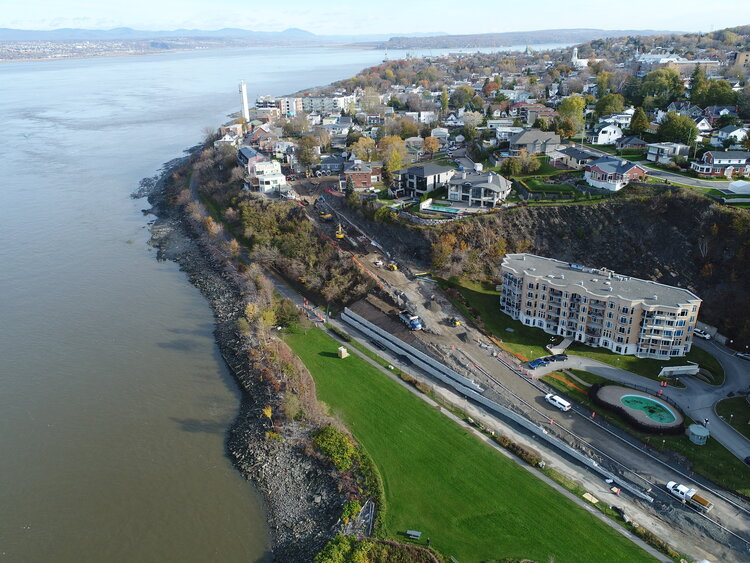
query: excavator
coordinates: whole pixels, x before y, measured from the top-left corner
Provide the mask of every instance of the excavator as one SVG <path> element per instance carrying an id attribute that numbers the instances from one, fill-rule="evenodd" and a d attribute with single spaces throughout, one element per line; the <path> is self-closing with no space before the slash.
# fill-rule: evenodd
<path id="1" fill-rule="evenodd" d="M 345 237 L 345 233 L 341 224 L 339 223 L 336 231 L 335 236 L 338 239 L 344 239 Z"/>

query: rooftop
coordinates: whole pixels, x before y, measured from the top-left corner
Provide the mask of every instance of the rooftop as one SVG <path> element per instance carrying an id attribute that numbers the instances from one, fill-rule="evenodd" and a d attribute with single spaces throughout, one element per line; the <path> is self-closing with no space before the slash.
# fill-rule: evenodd
<path id="1" fill-rule="evenodd" d="M 504 267 L 517 274 L 523 274 L 542 279 L 549 285 L 560 288 L 578 286 L 588 294 L 600 299 L 611 297 L 618 297 L 628 301 L 641 302 L 650 307 L 678 307 L 701 301 L 699 297 L 688 290 L 651 281 L 617 274 L 604 268 L 597 269 L 549 258 L 524 253 L 522 254 L 506 254 L 502 263 Z"/>
<path id="2" fill-rule="evenodd" d="M 570 286 L 579 286 L 582 290 L 596 298 L 618 297 L 630 301 L 639 301 L 648 306 L 679 307 L 702 300 L 689 290 L 646 280 L 621 275 L 605 268 L 592 268 L 531 254 L 506 254 L 502 265 L 518 275 L 522 273 L 537 278 L 544 278 L 548 285 L 561 288 L 567 287 L 570 292 Z"/>
<path id="3" fill-rule="evenodd" d="M 631 170 L 632 168 L 637 167 L 643 169 L 638 164 L 615 157 L 611 156 L 609 157 L 602 157 L 587 164 L 587 170 L 591 167 L 595 167 L 605 173 L 612 174 L 623 174 Z"/>

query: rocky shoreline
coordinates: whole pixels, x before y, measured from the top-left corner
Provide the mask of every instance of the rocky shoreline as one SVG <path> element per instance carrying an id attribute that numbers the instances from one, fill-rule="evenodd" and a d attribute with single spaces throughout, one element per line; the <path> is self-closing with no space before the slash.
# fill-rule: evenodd
<path id="1" fill-rule="evenodd" d="M 236 324 L 244 309 L 245 303 L 236 270 L 229 264 L 219 258 L 207 239 L 179 206 L 170 205 L 172 172 L 188 163 L 188 157 L 170 162 L 164 168 L 160 177 L 145 180 L 133 197 L 147 197 L 152 209 L 143 211 L 157 217 L 151 226 L 152 239 L 149 243 L 157 249 L 157 259 L 177 262 L 192 284 L 199 289 L 212 308 L 215 325 L 214 333 L 218 347 L 242 393 L 239 413 L 227 433 L 226 449 L 235 466 L 259 491 L 264 502 L 271 539 L 271 551 L 274 560 L 287 562 L 312 560 L 314 556 L 336 532 L 344 498 L 340 493 L 335 473 L 329 464 L 310 453 L 305 439 L 269 439 L 265 433 L 271 429 L 271 422 L 261 413 L 264 405 L 269 404 L 273 391 L 250 367 L 248 352 L 253 346 L 252 336 L 240 334 Z"/>

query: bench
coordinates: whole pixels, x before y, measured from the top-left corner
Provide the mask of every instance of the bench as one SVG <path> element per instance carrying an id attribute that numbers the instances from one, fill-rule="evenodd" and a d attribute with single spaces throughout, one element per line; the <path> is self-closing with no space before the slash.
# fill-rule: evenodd
<path id="1" fill-rule="evenodd" d="M 406 533 L 407 538 L 415 540 L 420 540 L 421 538 L 422 532 L 413 530 L 407 530 Z"/>

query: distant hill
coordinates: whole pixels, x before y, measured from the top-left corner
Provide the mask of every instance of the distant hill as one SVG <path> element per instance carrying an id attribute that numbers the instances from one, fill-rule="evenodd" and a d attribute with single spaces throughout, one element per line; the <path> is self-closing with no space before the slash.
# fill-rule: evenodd
<path id="1" fill-rule="evenodd" d="M 445 48 L 501 47 L 515 45 L 528 45 L 558 43 L 568 43 L 572 44 L 613 37 L 634 36 L 644 36 L 680 33 L 673 31 L 643 30 L 613 30 L 591 29 L 555 29 L 549 30 L 462 35 L 446 35 L 426 37 L 392 37 L 387 41 L 374 46 L 384 49 Z"/>
<path id="2" fill-rule="evenodd" d="M 235 28 L 226 28 L 215 30 L 183 29 L 171 30 L 137 30 L 125 27 L 104 30 L 99 30 L 72 28 L 66 28 L 51 30 L 28 30 L 5 28 L 0 28 L 0 41 L 69 41 L 136 40 L 186 38 L 238 39 L 253 41 L 273 42 L 332 43 L 372 42 L 385 41 L 395 36 L 395 34 L 345 35 L 319 35 L 297 28 L 291 28 L 278 32 L 258 31 Z M 412 34 L 415 38 L 422 35 L 441 36 L 437 32 L 421 34 Z"/>

